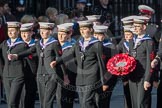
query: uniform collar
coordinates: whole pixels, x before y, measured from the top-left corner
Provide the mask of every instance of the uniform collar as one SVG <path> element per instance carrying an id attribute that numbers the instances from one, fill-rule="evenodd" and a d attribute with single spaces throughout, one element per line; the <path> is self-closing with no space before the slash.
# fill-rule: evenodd
<path id="1" fill-rule="evenodd" d="M 97 38 L 93 37 L 91 37 L 90 42 L 89 40 L 88 46 L 99 41 Z M 80 46 L 83 46 L 84 40 L 84 38 L 82 36 L 79 41 Z"/>
<path id="2" fill-rule="evenodd" d="M 24 43 L 24 41 L 20 38 L 18 37 L 12 45 L 11 43 L 11 39 L 8 39 L 7 41 L 7 45 L 10 47 L 14 46 L 18 44 Z"/>
<path id="3" fill-rule="evenodd" d="M 107 46 L 112 44 L 112 42 L 110 40 L 106 39 L 104 39 L 103 42 L 103 46 Z"/>
<path id="4" fill-rule="evenodd" d="M 71 43 L 68 41 L 67 41 L 60 47 L 62 47 L 62 51 L 63 51 L 68 48 L 71 48 L 72 47 L 72 43 Z"/>
<path id="5" fill-rule="evenodd" d="M 50 36 L 48 39 L 48 40 L 44 45 L 43 43 L 43 39 L 40 40 L 40 45 L 43 49 L 47 46 L 52 43 L 57 42 L 57 41 L 54 37 Z"/>
<path id="6" fill-rule="evenodd" d="M 33 39 L 32 38 L 28 45 L 30 47 L 35 45 L 35 40 Z"/>
<path id="7" fill-rule="evenodd" d="M 152 38 L 148 35 L 146 34 L 141 38 L 139 39 L 141 40 L 150 40 Z M 134 42 L 136 41 L 137 37 L 137 36 L 136 34 L 133 38 Z"/>
<path id="8" fill-rule="evenodd" d="M 129 50 L 129 42 L 128 41 L 124 41 L 124 43 L 123 43 L 125 48 L 126 48 L 128 52 Z"/>
<path id="9" fill-rule="evenodd" d="M 69 41 L 73 46 L 76 42 L 77 41 L 73 38 L 70 38 Z"/>

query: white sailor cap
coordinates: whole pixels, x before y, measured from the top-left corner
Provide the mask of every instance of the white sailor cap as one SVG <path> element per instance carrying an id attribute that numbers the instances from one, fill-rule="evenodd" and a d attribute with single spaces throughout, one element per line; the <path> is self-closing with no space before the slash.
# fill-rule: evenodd
<path id="1" fill-rule="evenodd" d="M 83 21 L 78 21 L 79 27 L 91 27 L 93 25 L 92 22 L 91 22 L 87 20 Z"/>
<path id="2" fill-rule="evenodd" d="M 88 15 L 90 16 L 86 16 L 89 21 L 96 21 L 100 19 L 101 15 Z"/>
<path id="3" fill-rule="evenodd" d="M 9 28 L 20 28 L 21 27 L 21 23 L 16 21 L 12 21 L 14 22 L 7 22 L 8 29 Z"/>
<path id="4" fill-rule="evenodd" d="M 108 26 L 100 25 L 95 25 L 94 27 L 93 25 L 94 33 L 103 33 L 107 32 Z"/>
<path id="5" fill-rule="evenodd" d="M 145 20 L 136 18 L 134 20 L 133 18 L 133 23 L 142 24 L 146 24 L 147 22 Z"/>
<path id="6" fill-rule="evenodd" d="M 71 30 L 72 30 L 73 24 L 74 23 L 65 23 L 63 24 L 57 25 L 58 29 L 58 31 L 67 32 Z"/>
<path id="7" fill-rule="evenodd" d="M 139 4 L 138 9 L 140 12 L 141 13 L 151 15 L 155 13 L 155 10 L 148 6 L 144 5 L 140 5 Z"/>
<path id="8" fill-rule="evenodd" d="M 133 23 L 147 23 L 149 20 L 149 18 L 145 16 L 133 16 Z"/>
<path id="9" fill-rule="evenodd" d="M 33 23 L 24 23 L 26 24 L 22 24 L 20 30 L 21 31 L 31 31 L 33 28 Z"/>
<path id="10" fill-rule="evenodd" d="M 41 29 L 53 29 L 55 24 L 53 23 L 43 22 L 39 22 L 40 28 Z"/>
<path id="11" fill-rule="evenodd" d="M 133 25 L 133 20 L 128 20 L 130 21 L 125 20 L 124 22 L 123 20 L 123 25 Z"/>
<path id="12" fill-rule="evenodd" d="M 127 26 L 123 26 L 124 32 L 133 32 L 133 27 L 129 25 L 125 25 Z"/>
<path id="13" fill-rule="evenodd" d="M 130 16 L 128 16 L 121 19 L 122 23 L 124 21 L 129 21 L 134 20 L 132 19 L 136 16 L 134 15 Z"/>
<path id="14" fill-rule="evenodd" d="M 139 19 L 147 21 L 149 20 L 149 18 L 145 16 L 139 16 L 135 17 L 135 19 Z"/>

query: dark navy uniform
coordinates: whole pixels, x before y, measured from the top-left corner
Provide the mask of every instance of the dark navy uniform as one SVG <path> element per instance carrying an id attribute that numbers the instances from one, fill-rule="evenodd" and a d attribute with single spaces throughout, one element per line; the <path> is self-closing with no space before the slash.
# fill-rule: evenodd
<path id="1" fill-rule="evenodd" d="M 115 86 L 117 81 L 117 77 L 113 75 L 112 74 L 112 77 L 110 73 L 107 73 L 107 78 L 111 76 L 111 78 L 107 81 L 106 85 L 107 85 L 109 86 L 107 90 L 103 92 L 100 92 L 102 93 L 98 95 L 100 96 L 99 100 L 96 101 L 99 101 L 99 108 L 108 108 L 110 107 L 110 103 L 112 92 Z M 105 65 L 106 68 L 106 65 L 109 59 L 116 54 L 116 48 L 115 46 L 110 40 L 106 39 L 103 41 L 104 51 L 103 50 L 104 55 L 103 58 Z"/>
<path id="2" fill-rule="evenodd" d="M 77 67 L 75 63 L 75 60 L 73 56 L 70 56 L 71 60 L 69 61 L 64 61 L 66 72 L 66 76 L 67 74 L 70 81 L 70 84 L 66 85 L 60 84 L 62 85 L 58 85 L 58 95 L 60 95 L 56 97 L 58 98 L 58 97 L 62 98 L 57 100 L 59 100 L 58 103 L 58 104 L 62 106 L 58 106 L 61 108 L 73 108 L 73 103 L 75 95 L 76 86 L 75 85 L 76 79 L 76 75 Z M 68 41 L 67 41 L 60 47 L 62 47 L 62 51 L 63 53 L 61 54 L 67 54 L 65 53 L 69 51 L 68 50 L 72 47 L 72 43 L 71 43 Z"/>
<path id="3" fill-rule="evenodd" d="M 53 37 L 51 36 L 46 43 L 47 44 L 43 44 L 43 40 L 38 41 L 34 47 L 32 47 L 28 50 L 24 52 L 18 54 L 18 57 L 21 58 L 25 56 L 35 52 L 36 51 L 39 60 L 38 64 L 37 75 L 37 83 L 39 95 L 40 103 L 41 108 L 52 108 L 53 106 L 53 102 L 56 92 L 57 86 L 57 73 L 59 73 L 59 72 L 56 73 L 57 69 L 58 68 L 54 68 L 54 69 L 50 67 L 50 63 L 54 60 L 56 59 L 57 54 L 61 53 L 60 52 L 60 50 L 58 48 L 58 44 L 57 40 Z M 60 69 L 57 70 L 59 71 Z"/>
<path id="4" fill-rule="evenodd" d="M 106 72 L 103 60 L 102 61 L 102 56 L 103 48 L 102 43 L 98 42 L 100 41 L 93 37 L 92 37 L 88 44 L 88 46 L 84 48 L 83 46 L 84 38 L 81 37 L 71 49 L 64 55 L 59 59 L 58 58 L 57 63 L 61 63 L 62 60 L 67 61 L 69 60 L 71 54 L 76 58 L 77 68 L 77 73 L 76 80 L 77 90 L 79 95 L 79 99 L 81 107 L 82 108 L 96 108 L 97 106 L 95 100 L 94 102 L 96 92 L 101 91 L 101 86 L 106 83 L 104 76 L 105 72 Z"/>
<path id="5" fill-rule="evenodd" d="M 27 49 L 27 45 L 25 44 L 21 38 L 17 38 L 15 42 L 12 44 L 11 45 L 11 40 L 9 39 L 1 44 L 0 48 L 2 51 L 2 56 L 4 60 L 4 64 L 3 77 L 3 81 L 6 95 L 8 106 L 9 107 L 14 108 L 18 108 L 20 99 L 20 97 L 23 85 L 24 85 L 24 63 L 23 59 L 13 60 L 8 60 L 8 54 L 12 53 L 13 54 L 21 52 Z"/>
<path id="6" fill-rule="evenodd" d="M 144 89 L 144 81 L 150 82 L 151 83 L 150 79 L 151 79 L 151 61 L 151 57 L 154 53 L 154 43 L 150 36 L 146 35 L 143 38 L 139 39 L 138 39 L 139 41 L 137 43 L 137 37 L 135 35 L 133 39 L 134 40 L 131 40 L 129 44 L 130 46 L 130 51 L 129 51 L 131 56 L 133 56 L 136 60 L 137 61 L 136 68 L 130 75 L 129 78 L 129 83 L 131 98 L 132 104 L 132 108 L 150 108 L 151 106 L 151 86 L 146 92 Z"/>
<path id="7" fill-rule="evenodd" d="M 24 60 L 26 63 L 24 64 L 25 68 L 24 72 L 25 76 L 25 85 L 23 89 L 22 95 L 21 97 L 20 108 L 34 108 L 36 95 L 37 86 L 36 82 L 36 78 L 37 64 L 37 57 L 31 54 L 32 55 L 27 56 L 29 57 L 24 58 Z M 29 48 L 35 45 L 35 41 L 33 38 L 28 45 Z"/>

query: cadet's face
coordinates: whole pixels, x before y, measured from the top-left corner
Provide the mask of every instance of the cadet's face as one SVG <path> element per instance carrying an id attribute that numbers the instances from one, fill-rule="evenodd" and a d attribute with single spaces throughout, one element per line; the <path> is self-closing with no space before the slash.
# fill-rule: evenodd
<path id="1" fill-rule="evenodd" d="M 92 29 L 87 27 L 81 27 L 80 30 L 81 35 L 85 38 L 87 38 L 91 37 Z"/>
<path id="2" fill-rule="evenodd" d="M 42 38 L 42 39 L 46 39 L 50 36 L 51 32 L 51 30 L 45 29 L 40 29 L 40 34 Z"/>
<path id="3" fill-rule="evenodd" d="M 21 36 L 22 38 L 25 42 L 29 42 L 31 40 L 32 32 L 31 31 L 27 31 L 25 32 L 21 32 Z"/>
<path id="4" fill-rule="evenodd" d="M 127 41 L 133 38 L 133 36 L 132 32 L 124 32 L 125 41 L 126 39 Z"/>
<path id="5" fill-rule="evenodd" d="M 68 35 L 67 33 L 63 32 L 58 32 L 58 38 L 59 42 L 63 42 L 67 41 Z"/>
<path id="6" fill-rule="evenodd" d="M 8 34 L 9 38 L 14 39 L 18 37 L 19 32 L 17 28 L 8 28 Z"/>
<path id="7" fill-rule="evenodd" d="M 145 25 L 141 24 L 134 24 L 134 28 L 135 34 L 139 35 L 143 34 L 146 28 Z"/>
<path id="8" fill-rule="evenodd" d="M 105 35 L 101 33 L 95 33 L 94 36 L 95 37 L 100 41 L 103 41 L 105 39 Z"/>

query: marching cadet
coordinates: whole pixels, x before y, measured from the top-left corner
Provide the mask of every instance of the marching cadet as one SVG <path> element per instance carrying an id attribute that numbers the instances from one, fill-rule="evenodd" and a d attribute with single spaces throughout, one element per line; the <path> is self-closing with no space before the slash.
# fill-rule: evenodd
<path id="1" fill-rule="evenodd" d="M 156 52 L 157 54 L 159 44 L 160 34 L 162 34 L 157 32 L 159 32 L 158 29 L 158 25 L 157 25 L 153 23 L 151 23 L 152 18 L 155 12 L 156 11 L 152 8 L 146 5 L 140 5 L 138 6 L 139 14 L 142 16 L 148 17 L 148 21 L 146 29 L 146 34 L 147 34 L 153 39 L 155 46 L 154 44 Z M 158 83 L 158 79 L 160 68 L 160 64 L 155 68 L 153 69 L 154 71 L 152 75 L 152 78 L 150 78 L 154 81 L 152 83 L 153 87 L 157 88 L 158 86 L 157 87 Z"/>
<path id="2" fill-rule="evenodd" d="M 58 85 L 59 90 L 57 91 L 62 94 L 57 94 L 60 95 L 61 95 L 61 107 L 59 108 L 73 108 L 73 104 L 75 93 L 75 87 L 76 89 L 75 85 L 76 75 L 77 68 L 74 60 L 75 60 L 73 56 L 68 56 L 72 59 L 70 61 L 66 61 L 64 62 L 66 70 L 66 74 L 68 78 L 70 83 L 68 84 L 70 85 L 61 85 L 61 87 Z M 70 37 L 72 36 L 68 36 L 72 34 L 72 29 L 71 29 L 73 25 L 73 23 L 63 23 L 65 24 L 57 25 L 58 29 L 58 40 L 61 46 L 62 50 L 62 54 L 66 54 L 67 51 L 71 48 L 74 43 L 73 41 L 69 42 L 69 37 Z M 59 101 L 58 104 L 60 104 Z"/>
<path id="3" fill-rule="evenodd" d="M 138 17 L 137 17 L 133 20 L 134 30 L 137 36 L 134 36 L 132 40 L 129 41 L 129 51 L 130 55 L 134 57 L 136 60 L 137 61 L 136 68 L 133 72 L 129 74 L 129 83 L 131 98 L 132 104 L 132 108 L 150 108 L 151 106 L 151 73 L 151 62 L 153 58 L 154 52 L 154 43 L 150 36 L 146 34 L 146 21 L 143 19 L 138 19 Z"/>
<path id="4" fill-rule="evenodd" d="M 158 30 L 158 25 L 151 23 L 150 22 L 152 17 L 155 12 L 156 11 L 152 8 L 146 5 L 140 5 L 138 6 L 139 14 L 140 16 L 144 16 L 149 18 L 148 21 L 146 29 L 146 34 L 149 34 L 150 38 L 151 36 L 154 41 L 155 43 L 155 46 L 159 46 L 158 45 L 159 38 L 157 34 Z"/>
<path id="5" fill-rule="evenodd" d="M 79 22 L 80 30 L 82 36 L 76 43 L 66 54 L 59 58 L 55 61 L 51 62 L 51 67 L 53 67 L 60 63 L 64 60 L 68 61 L 70 59 L 68 59 L 71 54 L 75 57 L 77 66 L 76 86 L 78 88 L 76 88 L 78 92 L 79 96 L 79 100 L 81 107 L 82 108 L 96 108 L 97 106 L 95 100 L 94 101 L 95 95 L 96 93 L 102 91 L 102 87 L 107 89 L 107 85 L 104 85 L 106 81 L 104 76 L 106 71 L 105 68 L 102 58 L 103 47 L 101 42 L 92 36 L 93 29 L 92 27 L 92 23 L 91 23 L 88 21 L 81 21 Z"/>
<path id="6" fill-rule="evenodd" d="M 106 33 L 108 28 L 107 26 L 101 25 L 95 25 L 97 26 L 93 26 L 94 32 L 94 36 L 97 37 L 98 40 L 102 42 L 104 47 L 103 46 L 104 51 L 103 49 L 104 56 L 103 57 L 105 65 L 106 68 L 107 61 L 113 56 L 114 56 L 116 51 L 115 51 L 116 49 L 114 44 L 108 39 L 106 38 L 108 38 Z M 105 88 L 105 90 L 99 94 L 96 94 L 100 96 L 98 97 L 97 95 L 97 101 L 100 108 L 109 108 L 110 106 L 110 101 L 112 93 L 113 90 L 117 81 L 117 77 L 116 76 L 112 76 L 110 80 L 106 83 L 108 86 L 108 88 Z"/>
<path id="7" fill-rule="evenodd" d="M 24 63 L 23 59 L 13 60 L 11 60 L 11 58 L 10 54 L 13 53 L 18 53 L 26 50 L 27 48 L 26 44 L 23 41 L 19 36 L 20 23 L 18 22 L 7 22 L 8 28 L 8 33 L 9 39 L 4 41 L 3 42 L 0 46 L 0 49 L 2 53 L 2 57 L 4 61 L 3 78 L 3 82 L 5 90 L 7 101 L 8 107 L 11 108 L 17 108 L 19 107 L 19 103 L 22 90 L 24 83 Z"/>
<path id="8" fill-rule="evenodd" d="M 36 76 L 37 62 L 37 58 L 32 55 L 30 55 L 24 59 L 26 61 L 24 73 L 25 75 L 25 86 L 24 86 L 21 98 L 22 102 L 19 104 L 23 106 L 20 106 L 20 108 L 34 108 L 35 102 L 36 92 L 37 88 L 36 81 Z M 32 39 L 33 30 L 32 32 L 33 27 L 33 23 L 25 23 L 27 24 L 22 24 L 20 29 L 21 33 L 21 37 L 26 44 L 27 44 L 29 48 L 35 45 L 35 41 L 36 40 Z"/>
<path id="9" fill-rule="evenodd" d="M 56 94 L 58 73 L 59 74 L 62 74 L 63 77 L 63 72 L 62 72 L 60 67 L 58 65 L 56 68 L 52 68 L 50 67 L 50 63 L 54 60 L 60 55 L 61 55 L 61 49 L 59 49 L 58 45 L 58 41 L 52 36 L 51 35 L 54 25 L 54 23 L 40 22 L 40 34 L 42 39 L 36 43 L 37 44 L 26 51 L 17 53 L 18 54 L 12 54 L 12 59 L 18 59 L 23 58 L 31 54 L 36 52 L 39 60 L 38 64 L 37 75 L 37 83 L 39 96 L 40 102 L 40 107 L 43 108 L 53 108 L 53 101 Z"/>
<path id="10" fill-rule="evenodd" d="M 124 39 L 122 40 L 121 41 L 117 46 L 117 49 L 119 53 L 128 53 L 129 55 L 129 40 L 133 39 L 133 35 L 134 35 L 132 31 L 132 26 L 130 25 L 125 25 L 124 27 L 123 25 L 124 31 Z M 125 108 L 132 108 L 131 101 L 130 93 L 128 81 L 129 77 L 128 75 L 126 76 L 122 76 L 123 86 L 124 94 Z M 133 25 L 133 20 L 132 23 Z"/>

